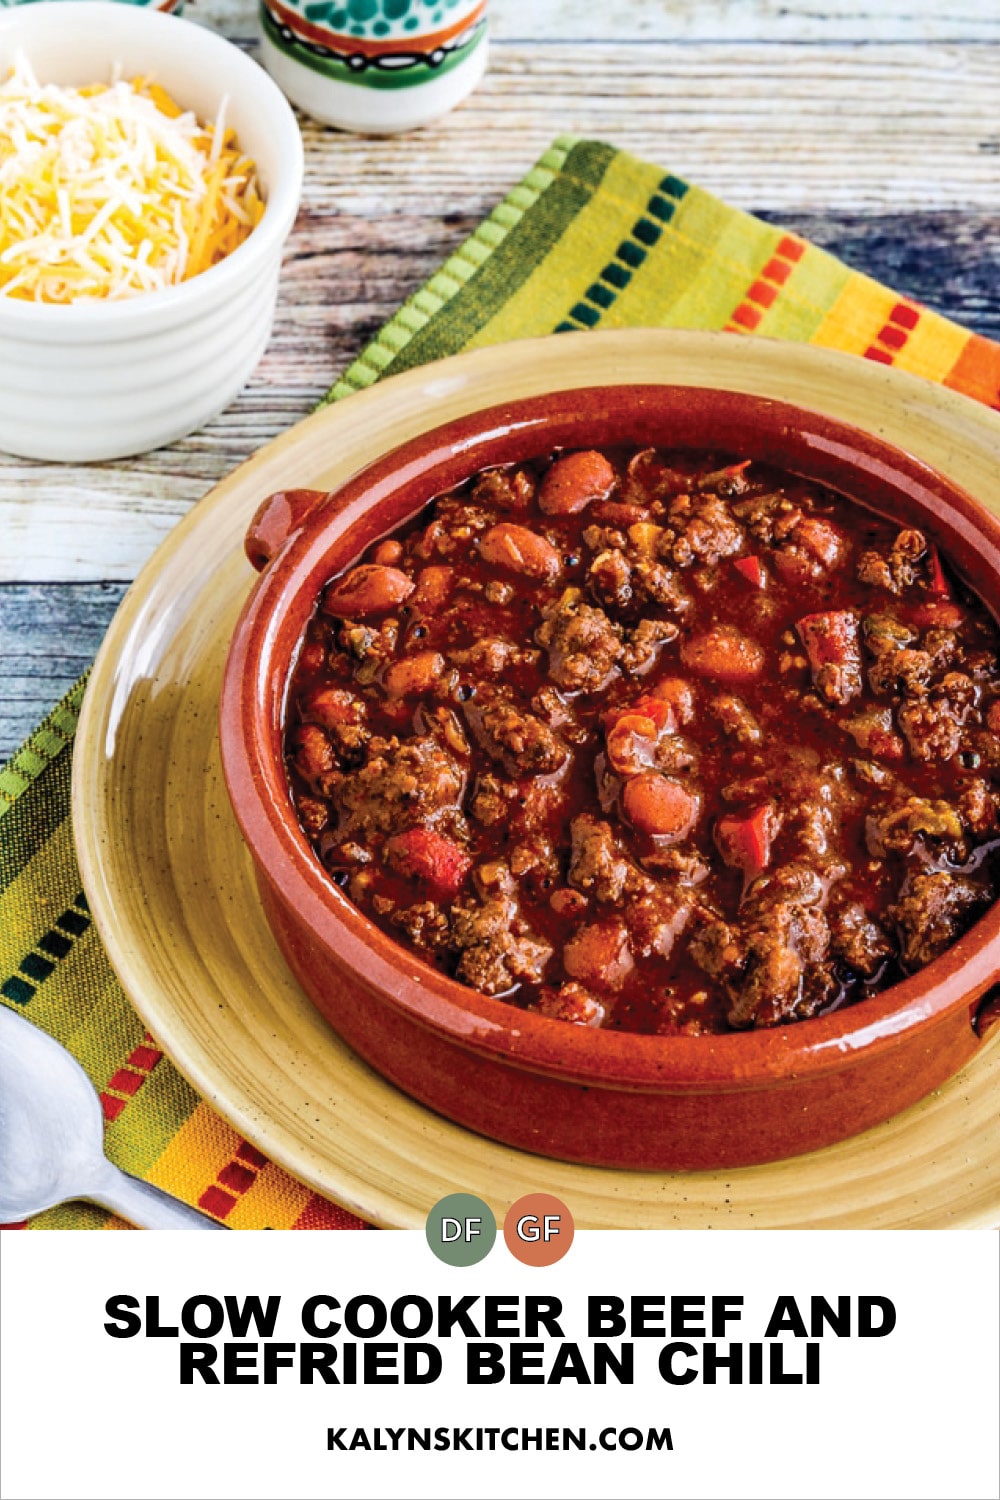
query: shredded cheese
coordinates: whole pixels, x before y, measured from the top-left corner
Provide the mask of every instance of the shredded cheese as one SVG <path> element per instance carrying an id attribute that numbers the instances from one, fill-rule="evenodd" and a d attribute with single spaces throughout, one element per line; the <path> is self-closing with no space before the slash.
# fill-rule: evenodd
<path id="1" fill-rule="evenodd" d="M 225 127 L 226 99 L 221 101 L 215 125 L 203 125 L 152 81 L 139 79 L 75 88 L 39 84 L 26 60 L 20 56 L 6 81 L 0 84 L 0 297 L 64 304 L 85 299 L 116 300 L 177 284 L 201 273 L 228 255 L 249 235 L 264 213 L 253 162 L 241 154 L 233 130 Z"/>

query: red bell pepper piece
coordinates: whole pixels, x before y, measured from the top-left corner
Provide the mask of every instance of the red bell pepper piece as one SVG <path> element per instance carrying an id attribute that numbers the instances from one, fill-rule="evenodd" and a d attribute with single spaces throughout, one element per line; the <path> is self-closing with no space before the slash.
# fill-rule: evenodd
<path id="1" fill-rule="evenodd" d="M 734 567 L 754 588 L 762 589 L 766 587 L 768 579 L 767 573 L 759 557 L 755 556 L 748 556 L 734 560 Z"/>
<path id="2" fill-rule="evenodd" d="M 769 866 L 774 822 L 774 807 L 769 803 L 756 808 L 746 815 L 727 814 L 718 819 L 715 830 L 715 841 L 725 862 L 732 867 L 741 869 L 749 880 L 761 874 Z"/>
<path id="3" fill-rule="evenodd" d="M 950 600 L 952 596 L 951 589 L 944 572 L 937 546 L 931 545 L 928 550 L 927 559 L 929 592 L 933 595 L 940 598 Z"/>

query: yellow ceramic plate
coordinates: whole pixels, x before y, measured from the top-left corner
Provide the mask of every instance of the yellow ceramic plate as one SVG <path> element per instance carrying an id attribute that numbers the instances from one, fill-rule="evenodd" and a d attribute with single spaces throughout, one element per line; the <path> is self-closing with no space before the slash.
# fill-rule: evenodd
<path id="1" fill-rule="evenodd" d="M 315 1188 L 382 1226 L 421 1227 L 429 1207 L 451 1190 L 466 1189 L 483 1196 L 500 1215 L 522 1193 L 541 1187 L 564 1198 L 584 1227 L 970 1227 L 1000 1223 L 1000 1036 L 986 1045 L 966 1071 L 925 1102 L 872 1131 L 819 1153 L 757 1168 L 672 1175 L 641 1174 L 554 1163 L 495 1144 L 437 1117 L 386 1083 L 338 1040 L 291 978 L 263 920 L 249 862 L 228 803 L 219 765 L 216 718 L 219 683 L 233 624 L 254 576 L 242 553 L 243 532 L 258 502 L 278 487 L 334 487 L 376 456 L 431 426 L 512 397 L 613 381 L 687 383 L 754 392 L 805 405 L 870 430 L 927 460 L 995 507 L 1000 421 L 970 401 L 881 365 L 800 345 L 714 334 L 638 330 L 562 336 L 488 349 L 403 374 L 311 417 L 261 451 L 204 499 L 161 546 L 125 599 L 96 661 L 77 737 L 72 808 L 84 883 L 99 929 L 124 987 L 152 1032 L 197 1090 L 273 1159 Z"/>

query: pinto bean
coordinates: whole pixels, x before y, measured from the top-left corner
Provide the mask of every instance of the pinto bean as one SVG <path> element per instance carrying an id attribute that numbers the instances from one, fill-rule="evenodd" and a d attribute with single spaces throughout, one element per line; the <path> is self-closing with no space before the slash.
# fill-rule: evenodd
<path id="1" fill-rule="evenodd" d="M 668 704 L 672 710 L 677 724 L 682 726 L 687 725 L 693 720 L 695 709 L 695 697 L 694 690 L 690 683 L 681 678 L 671 677 L 660 680 L 649 691 L 651 696 Z"/>
<path id="2" fill-rule="evenodd" d="M 431 565 L 422 569 L 417 576 L 415 591 L 408 600 L 411 609 L 416 612 L 433 615 L 443 607 L 451 593 L 454 583 L 454 569 L 446 565 Z"/>
<path id="3" fill-rule="evenodd" d="M 680 783 L 656 771 L 644 771 L 626 783 L 623 794 L 623 806 L 626 817 L 638 831 L 665 839 L 678 840 L 684 838 L 692 829 L 700 813 L 700 797 Z"/>
<path id="4" fill-rule="evenodd" d="M 606 500 L 615 486 L 615 472 L 602 453 L 586 452 L 582 453 L 567 453 L 564 458 L 558 458 L 546 474 L 538 494 L 538 507 L 549 516 L 575 516 L 580 510 L 585 510 L 592 500 Z"/>
<path id="5" fill-rule="evenodd" d="M 322 606 L 324 613 L 340 618 L 359 619 L 386 613 L 405 601 L 414 591 L 414 583 L 406 574 L 394 567 L 374 563 L 357 565 L 327 589 Z"/>
<path id="6" fill-rule="evenodd" d="M 440 681 L 446 666 L 443 656 L 438 651 L 428 650 L 401 659 L 395 662 L 386 670 L 383 681 L 389 696 L 398 698 L 419 695 L 431 692 Z"/>
<path id="7" fill-rule="evenodd" d="M 680 657 L 685 666 L 705 677 L 724 682 L 735 683 L 749 682 L 759 676 L 764 666 L 764 652 L 758 644 L 732 625 L 720 624 L 683 642 L 680 649 Z"/>
<path id="8" fill-rule="evenodd" d="M 383 566 L 395 567 L 403 558 L 403 546 L 399 541 L 390 538 L 379 543 L 373 552 L 373 563 Z"/>
<path id="9" fill-rule="evenodd" d="M 560 554 L 543 536 L 514 523 L 502 522 L 493 526 L 483 535 L 480 545 L 480 555 L 487 563 L 535 578 L 551 580 L 557 576 L 561 568 Z"/>
<path id="10" fill-rule="evenodd" d="M 333 747 L 324 729 L 316 724 L 306 723 L 298 725 L 291 733 L 289 739 L 293 762 L 297 771 L 313 791 L 323 794 L 329 777 L 337 772 L 337 762 Z"/>
<path id="11" fill-rule="evenodd" d="M 610 920 L 581 927 L 571 938 L 564 948 L 563 961 L 566 973 L 586 986 L 601 989 L 619 989 L 635 965 L 630 949 L 626 929 L 620 921 Z"/>
<path id="12" fill-rule="evenodd" d="M 632 502 L 614 501 L 608 500 L 594 502 L 590 514 L 593 520 L 602 524 L 627 530 L 634 525 L 648 523 L 648 511 L 646 507 Z"/>
<path id="13" fill-rule="evenodd" d="M 303 644 L 298 656 L 297 667 L 299 672 L 305 676 L 311 676 L 321 670 L 326 662 L 326 650 L 321 641 L 315 640 L 306 640 Z"/>
<path id="14" fill-rule="evenodd" d="M 440 898 L 453 901 L 473 864 L 466 852 L 450 839 L 428 828 L 414 828 L 388 838 L 385 847 L 385 858 L 390 867 L 405 877 L 421 881 Z"/>
<path id="15" fill-rule="evenodd" d="M 302 701 L 302 711 L 307 719 L 329 730 L 345 724 L 360 724 L 364 722 L 367 710 L 364 700 L 356 697 L 348 690 L 325 682 L 310 691 Z"/>

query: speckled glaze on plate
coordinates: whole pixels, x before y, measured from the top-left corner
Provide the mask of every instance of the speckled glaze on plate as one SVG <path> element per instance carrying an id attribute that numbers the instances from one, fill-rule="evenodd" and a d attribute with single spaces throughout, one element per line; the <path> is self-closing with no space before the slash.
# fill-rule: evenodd
<path id="1" fill-rule="evenodd" d="M 436 1198 L 462 1184 L 486 1197 L 499 1212 L 539 1180 L 570 1203 L 578 1223 L 592 1227 L 900 1227 L 989 1224 L 1000 1218 L 1000 1123 L 993 1093 L 1000 1072 L 996 1037 L 944 1088 L 886 1124 L 825 1151 L 761 1167 L 668 1175 L 561 1165 L 509 1150 L 447 1123 L 380 1080 L 331 1033 L 290 977 L 263 922 L 250 867 L 221 782 L 215 731 L 218 685 L 232 627 L 252 576 L 241 550 L 243 532 L 258 502 L 272 489 L 305 485 L 332 488 L 380 452 L 462 413 L 522 395 L 579 385 L 646 380 L 742 389 L 796 402 L 865 428 L 914 452 L 982 499 L 990 497 L 1000 443 L 993 415 L 942 389 L 882 367 L 805 347 L 715 335 L 629 331 L 502 346 L 409 373 L 315 416 L 270 446 L 213 492 L 164 544 L 127 598 L 97 662 L 79 733 L 73 807 L 85 883 L 112 960 L 147 1024 L 197 1088 L 276 1160 L 314 1186 L 379 1223 L 417 1227 Z"/>

